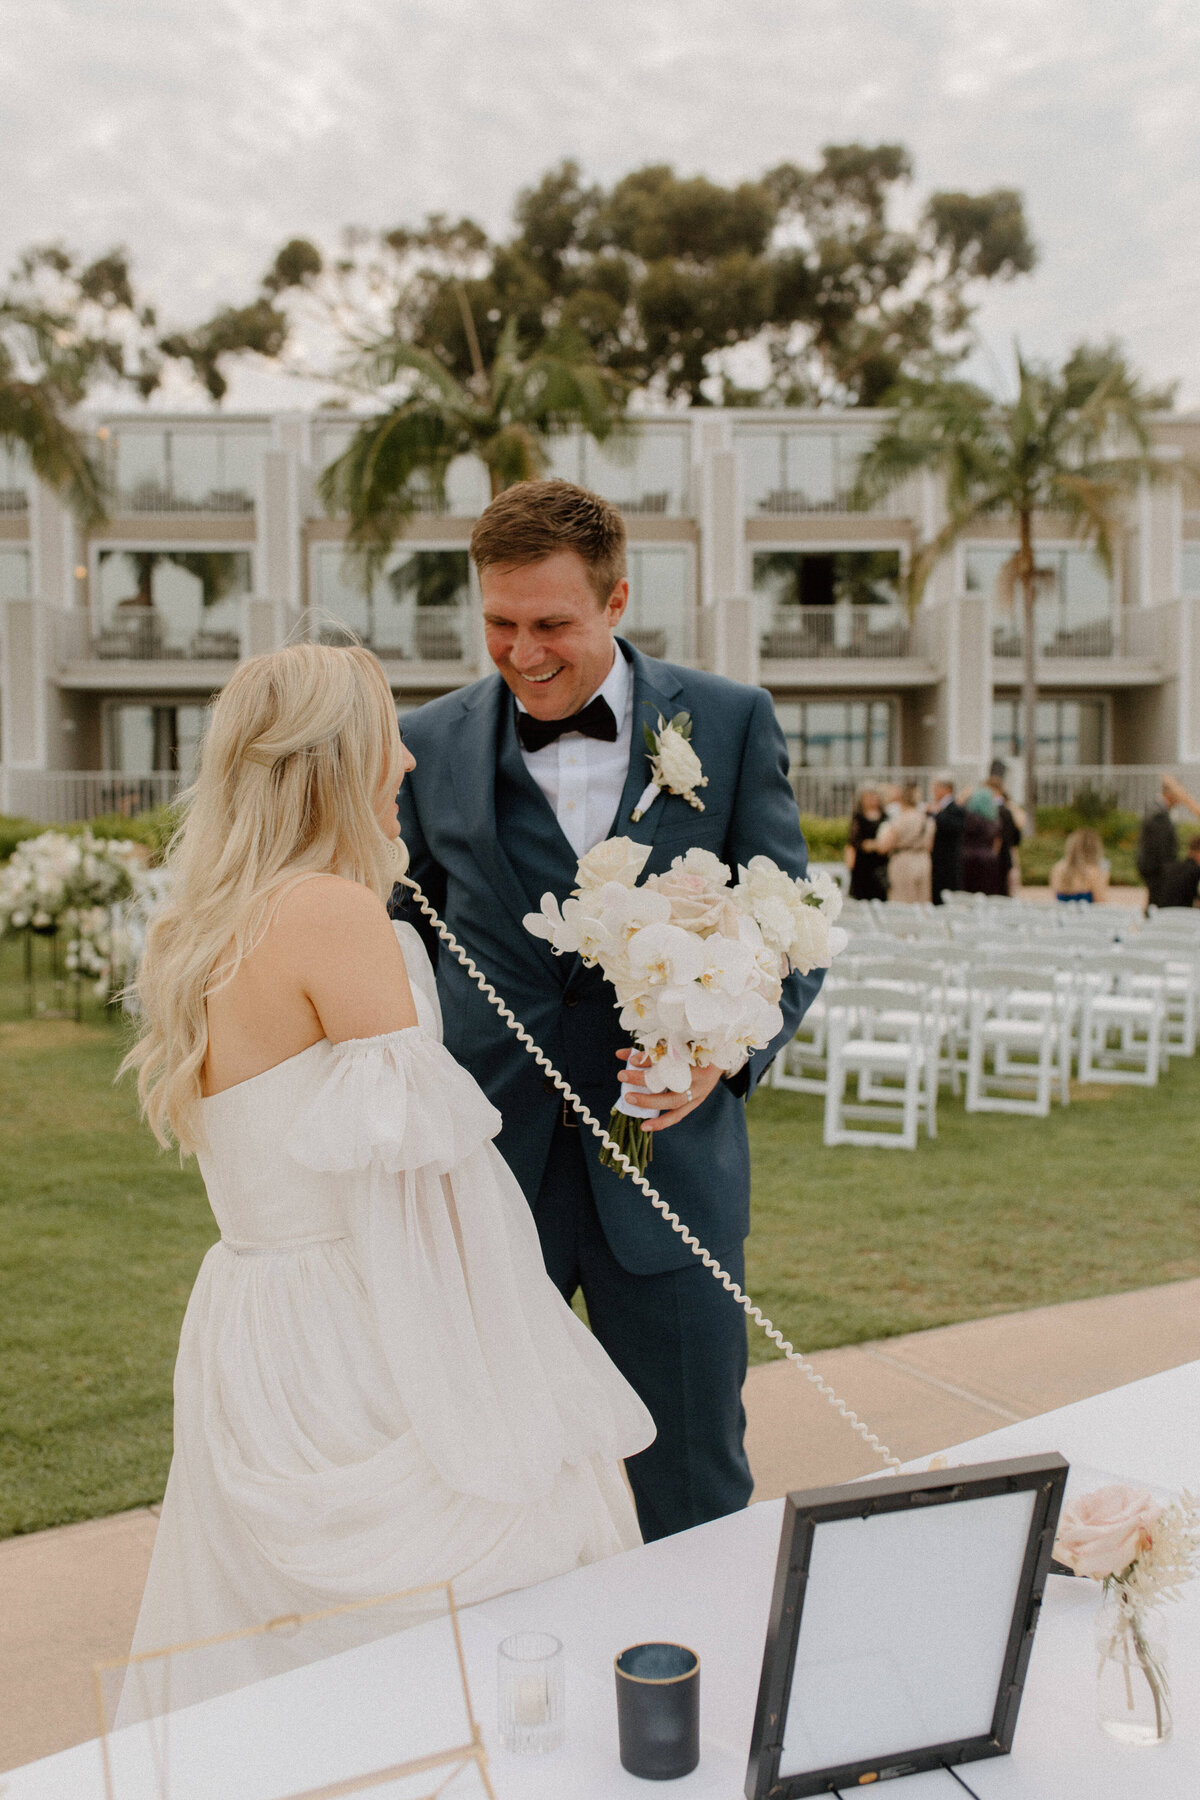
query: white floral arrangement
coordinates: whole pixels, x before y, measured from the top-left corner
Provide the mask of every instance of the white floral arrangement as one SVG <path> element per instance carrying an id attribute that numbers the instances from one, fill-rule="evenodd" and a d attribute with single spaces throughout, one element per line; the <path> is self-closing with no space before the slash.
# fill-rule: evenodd
<path id="1" fill-rule="evenodd" d="M 792 878 L 766 856 L 753 857 L 733 884 L 730 868 L 710 851 L 694 848 L 674 859 L 669 870 L 638 883 L 651 849 L 625 837 L 603 841 L 580 860 L 573 895 L 561 905 L 551 893 L 543 896 L 540 911 L 525 916 L 525 928 L 559 954 L 578 954 L 586 966 L 598 966 L 614 988 L 621 1022 L 643 1053 L 645 1087 L 652 1092 L 687 1092 L 696 1067 L 716 1067 L 729 1076 L 742 1068 L 754 1050 L 767 1047 L 784 1027 L 779 1003 L 783 979 L 792 969 L 804 973 L 829 966 L 848 940 L 835 921 L 843 903 L 840 889 L 830 877 Z M 643 1170 L 650 1159 L 651 1137 L 620 1101 L 609 1125 L 614 1142 Z"/>
<path id="2" fill-rule="evenodd" d="M 87 832 L 77 835 L 50 829 L 19 844 L 0 874 L 0 932 L 30 929 L 47 933 L 62 929 L 71 934 L 65 961 L 68 969 L 94 980 L 98 997 L 105 998 L 125 979 L 129 963 L 127 935 L 123 922 L 124 909 L 147 883 L 146 847 L 131 841 L 98 838 Z"/>
<path id="3" fill-rule="evenodd" d="M 1180 1598 L 1183 1586 L 1195 1576 L 1200 1565 L 1200 1500 L 1186 1492 L 1168 1506 L 1155 1501 L 1146 1488 L 1115 1483 L 1081 1496 L 1062 1514 L 1054 1548 L 1055 1557 L 1077 1575 L 1100 1582 L 1111 1608 L 1096 1636 L 1102 1675 L 1106 1661 L 1121 1667 L 1131 1714 L 1135 1705 L 1130 1672 L 1139 1668 L 1152 1697 L 1155 1719 L 1154 1737 L 1161 1740 L 1170 1730 L 1166 1673 L 1156 1653 L 1146 1616 L 1161 1604 Z"/>

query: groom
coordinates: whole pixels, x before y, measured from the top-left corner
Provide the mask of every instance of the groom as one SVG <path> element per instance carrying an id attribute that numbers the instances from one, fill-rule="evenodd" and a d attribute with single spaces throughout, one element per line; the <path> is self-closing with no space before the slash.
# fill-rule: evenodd
<path id="1" fill-rule="evenodd" d="M 606 1121 L 622 1081 L 644 1102 L 609 984 L 575 957 L 556 957 L 521 924 L 545 894 L 569 895 L 579 857 L 607 836 L 626 835 L 652 847 L 645 873 L 660 872 L 692 846 L 707 848 L 732 867 L 762 853 L 796 876 L 808 862 L 781 734 L 766 692 L 646 657 L 615 635 L 628 601 L 624 522 L 603 498 L 552 479 L 519 483 L 497 496 L 475 525 L 470 550 L 480 578 L 486 646 L 498 673 L 408 715 L 404 736 L 417 761 L 399 793 L 399 817 L 413 876 L 464 948 L 594 1114 Z M 422 930 L 435 961 L 447 1047 L 473 1074 L 505 1120 L 499 1143 L 533 1210 L 549 1274 L 568 1300 L 581 1289 L 593 1332 L 652 1413 L 658 1438 L 627 1465 L 643 1535 L 649 1541 L 744 1507 L 753 1487 L 744 1447 L 745 1318 L 740 1308 L 635 1187 L 600 1166 L 598 1145 L 409 900 L 405 915 Z M 659 1095 L 650 1178 L 671 1207 L 740 1284 L 749 1220 L 749 1164 L 744 1100 L 793 1031 L 820 984 L 817 976 L 787 978 L 782 997 L 785 1032 L 734 1078 L 697 1067 L 688 1093 Z M 673 793 L 661 793 L 636 826 L 630 817 L 650 778 L 643 732 L 683 711 L 692 718 L 692 743 L 707 778 L 701 812 Z"/>

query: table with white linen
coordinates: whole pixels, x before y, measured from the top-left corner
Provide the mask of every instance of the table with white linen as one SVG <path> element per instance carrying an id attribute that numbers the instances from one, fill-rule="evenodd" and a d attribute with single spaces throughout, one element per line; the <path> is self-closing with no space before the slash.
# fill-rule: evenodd
<path id="1" fill-rule="evenodd" d="M 491 1777 L 499 1800 L 627 1800 L 650 1790 L 618 1765 L 612 1656 L 630 1643 L 657 1638 L 687 1643 L 702 1659 L 702 1758 L 696 1773 L 669 1786 L 679 1800 L 737 1800 L 743 1789 L 783 1504 L 771 1502 L 471 1609 L 461 1616 L 472 1698 L 489 1748 Z M 962 1776 L 983 1800 L 1194 1800 L 1200 1791 L 1200 1592 L 1167 1609 L 1176 1733 L 1168 1744 L 1144 1749 L 1127 1748 L 1101 1734 L 1096 1724 L 1092 1617 L 1100 1592 L 1093 1582 L 1050 1577 L 1011 1756 L 965 1765 Z M 213 1752 L 206 1780 L 172 1787 L 171 1800 L 236 1794 L 239 1800 L 274 1800 L 281 1790 L 277 1749 L 274 1768 L 216 1768 L 234 1717 L 265 1721 L 256 1741 L 288 1744 L 298 1789 L 315 1784 L 316 1743 L 309 1757 L 305 1735 L 339 1714 L 339 1684 L 361 1713 L 364 1695 L 392 1727 L 385 1756 L 394 1756 L 396 1714 L 408 1697 L 414 1755 L 428 1747 L 443 1697 L 432 1693 L 420 1628 L 192 1709 Z M 1194 1363 L 960 1444 L 947 1453 L 955 1464 L 1058 1450 L 1073 1464 L 1067 1497 L 1113 1479 L 1134 1480 L 1165 1493 L 1200 1488 L 1200 1363 Z M 567 1742 L 562 1750 L 541 1758 L 509 1756 L 495 1742 L 496 1645 L 518 1630 L 551 1631 L 564 1642 L 567 1665 Z M 104 1800 L 98 1746 L 92 1742 L 0 1777 L 2 1800 Z M 942 1771 L 907 1778 L 891 1790 L 898 1800 L 962 1800 L 963 1789 Z"/>

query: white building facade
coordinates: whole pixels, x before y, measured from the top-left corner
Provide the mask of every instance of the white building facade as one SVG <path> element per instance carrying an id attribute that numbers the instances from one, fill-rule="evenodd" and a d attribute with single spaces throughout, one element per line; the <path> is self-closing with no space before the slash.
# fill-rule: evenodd
<path id="1" fill-rule="evenodd" d="M 368 594 L 344 551 L 344 522 L 327 517 L 316 494 L 320 472 L 344 448 L 351 424 L 326 412 L 305 415 L 110 415 L 93 424 L 114 492 L 109 523 L 85 538 L 59 499 L 0 450 L 0 810 L 48 821 L 139 810 L 171 795 L 193 770 L 206 704 L 240 659 L 302 636 L 335 641 L 349 628 L 382 658 L 401 714 L 488 671 L 466 543 L 488 493 L 483 467 L 465 458 L 451 468 L 445 510 L 420 509 Z M 1021 619 L 997 592 L 997 573 L 1013 549 L 1012 530 L 1000 521 L 972 533 L 939 565 L 911 619 L 901 599 L 901 578 L 913 546 L 939 529 L 942 497 L 933 477 L 915 478 L 873 513 L 850 506 L 856 461 L 881 421 L 870 412 L 698 410 L 646 418 L 624 443 L 602 447 L 575 435 L 555 441 L 552 471 L 599 491 L 621 508 L 629 533 L 631 597 L 626 634 L 647 652 L 767 687 L 787 736 L 801 809 L 843 814 L 860 782 L 947 767 L 967 781 L 1003 755 L 1019 780 Z M 1038 521 L 1039 562 L 1054 573 L 1038 602 L 1039 800 L 1064 802 L 1085 785 L 1142 807 L 1164 767 L 1200 784 L 1200 484 L 1200 415 L 1162 416 L 1154 430 L 1166 476 L 1130 502 L 1120 555 L 1111 573 L 1053 517 Z"/>

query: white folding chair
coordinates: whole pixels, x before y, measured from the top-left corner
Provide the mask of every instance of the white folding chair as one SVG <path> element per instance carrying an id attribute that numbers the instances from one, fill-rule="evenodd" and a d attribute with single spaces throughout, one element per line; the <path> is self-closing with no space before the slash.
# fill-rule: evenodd
<path id="1" fill-rule="evenodd" d="M 771 1069 L 769 1079 L 772 1086 L 784 1091 L 825 1095 L 827 1081 L 828 981 L 805 1014 L 794 1037 L 776 1059 Z"/>
<path id="2" fill-rule="evenodd" d="M 1069 1098 L 1069 1038 L 1065 1037 L 1069 1000 L 1052 973 L 1035 969 L 1003 968 L 973 966 L 968 976 L 969 1012 L 965 1110 L 970 1113 L 991 1111 L 1045 1117 L 1049 1112 L 1054 1075 L 1057 1067 L 1062 1098 Z"/>
<path id="3" fill-rule="evenodd" d="M 1148 978 L 1133 966 L 1132 960 L 1118 951 L 1108 956 L 1080 960 L 1081 988 L 1079 1027 L 1078 1072 L 1080 1083 L 1098 1081 L 1108 1084 L 1156 1085 L 1166 1059 L 1164 1022 L 1166 1010 L 1165 979 L 1160 979 L 1157 992 L 1144 992 Z M 1144 991 L 1130 992 L 1122 983 L 1138 977 Z"/>
<path id="4" fill-rule="evenodd" d="M 931 1135 L 936 1134 L 936 1081 L 929 1080 L 931 1011 L 918 992 L 900 999 L 895 990 L 855 982 L 835 988 L 828 996 L 828 1065 L 823 1138 L 826 1146 L 848 1145 L 916 1149 L 922 1097 L 926 1105 L 926 1123 Z M 847 1084 L 855 1081 L 855 1099 L 846 1099 Z"/>

